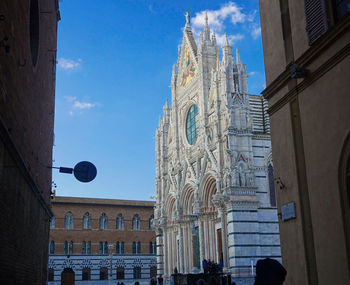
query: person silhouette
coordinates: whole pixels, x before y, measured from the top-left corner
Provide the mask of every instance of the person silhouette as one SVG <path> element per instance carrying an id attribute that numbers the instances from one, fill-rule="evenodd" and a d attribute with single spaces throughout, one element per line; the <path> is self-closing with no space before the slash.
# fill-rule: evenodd
<path id="1" fill-rule="evenodd" d="M 286 269 L 283 267 L 281 263 L 276 260 L 268 258 L 264 259 L 262 259 L 257 261 L 256 268 L 256 272 L 255 281 L 254 285 L 282 285 L 285 280 L 287 273 Z"/>

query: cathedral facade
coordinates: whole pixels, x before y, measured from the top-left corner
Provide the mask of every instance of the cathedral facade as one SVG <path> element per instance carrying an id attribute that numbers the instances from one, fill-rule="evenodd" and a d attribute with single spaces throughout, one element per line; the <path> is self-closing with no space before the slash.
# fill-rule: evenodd
<path id="1" fill-rule="evenodd" d="M 194 39 L 190 24 L 190 19 L 187 14 L 182 44 L 178 51 L 178 61 L 173 67 L 171 82 L 171 106 L 166 101 L 156 134 L 156 191 L 155 222 L 157 245 L 157 265 L 158 275 L 163 275 L 167 280 L 176 268 L 182 274 L 202 271 L 202 260 L 210 260 L 222 265 L 224 271 L 235 277 L 250 277 L 254 275 L 254 266 L 257 260 L 266 257 L 281 259 L 278 219 L 275 196 L 270 136 L 270 128 L 266 102 L 262 97 L 248 93 L 246 66 L 241 61 L 238 49 L 234 58 L 231 46 L 227 38 L 222 46 L 222 60 L 215 35 L 210 32 L 207 17 L 204 30 L 199 36 L 198 45 Z"/>

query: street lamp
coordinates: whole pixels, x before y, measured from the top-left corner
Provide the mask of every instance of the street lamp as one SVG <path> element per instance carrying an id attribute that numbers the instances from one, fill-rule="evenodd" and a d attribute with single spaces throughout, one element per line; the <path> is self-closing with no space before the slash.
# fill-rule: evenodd
<path id="1" fill-rule="evenodd" d="M 112 267 L 112 263 L 113 251 L 114 245 L 115 244 L 112 243 L 108 244 L 109 253 L 110 261 L 110 278 L 108 279 L 112 280 L 112 274 L 113 276 Z"/>

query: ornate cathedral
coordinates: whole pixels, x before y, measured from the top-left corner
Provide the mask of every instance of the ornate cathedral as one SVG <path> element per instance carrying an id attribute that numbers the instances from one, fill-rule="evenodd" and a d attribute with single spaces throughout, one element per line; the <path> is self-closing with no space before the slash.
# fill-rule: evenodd
<path id="1" fill-rule="evenodd" d="M 203 271 L 202 262 L 205 258 L 222 265 L 223 271 L 235 277 L 250 277 L 254 275 L 254 267 L 258 259 L 269 257 L 281 259 L 278 219 L 275 196 L 270 136 L 270 128 L 266 102 L 262 96 L 248 94 L 246 66 L 242 62 L 237 48 L 235 59 L 232 53 L 232 48 L 226 36 L 221 57 L 215 34 L 210 32 L 207 16 L 204 30 L 199 36 L 197 45 L 192 32 L 189 15 L 186 15 L 186 24 L 183 30 L 182 46 L 178 49 L 178 62 L 173 66 L 171 82 L 171 107 L 167 101 L 155 135 L 156 145 L 156 200 L 154 225 L 156 229 L 158 274 L 168 279 L 176 267 L 179 273 L 189 273 Z"/>

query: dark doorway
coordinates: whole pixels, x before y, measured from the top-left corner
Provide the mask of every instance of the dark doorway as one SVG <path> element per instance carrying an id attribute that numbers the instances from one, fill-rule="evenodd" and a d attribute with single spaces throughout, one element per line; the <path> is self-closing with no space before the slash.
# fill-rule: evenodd
<path id="1" fill-rule="evenodd" d="M 82 280 L 91 280 L 91 269 L 89 268 L 83 268 L 82 273 Z"/>
<path id="2" fill-rule="evenodd" d="M 118 267 L 117 270 L 117 276 L 116 276 L 118 280 L 126 279 L 125 278 L 125 271 L 123 267 Z"/>
<path id="3" fill-rule="evenodd" d="M 100 267 L 100 280 L 108 280 L 108 269 L 106 267 L 102 267 L 101 269 Z"/>
<path id="4" fill-rule="evenodd" d="M 222 239 L 222 232 L 221 228 L 219 229 L 217 229 L 217 237 L 218 247 L 218 251 L 219 261 L 222 260 L 223 260 L 223 254 Z"/>
<path id="5" fill-rule="evenodd" d="M 66 268 L 62 271 L 61 276 L 61 285 L 74 285 L 75 283 L 75 274 L 72 268 Z"/>

